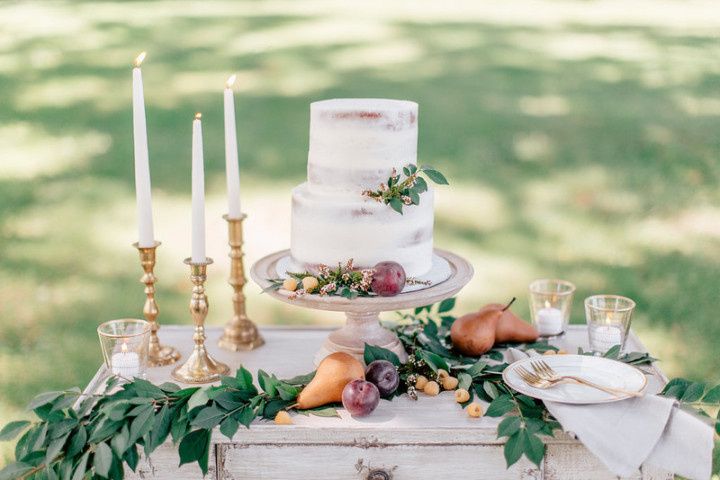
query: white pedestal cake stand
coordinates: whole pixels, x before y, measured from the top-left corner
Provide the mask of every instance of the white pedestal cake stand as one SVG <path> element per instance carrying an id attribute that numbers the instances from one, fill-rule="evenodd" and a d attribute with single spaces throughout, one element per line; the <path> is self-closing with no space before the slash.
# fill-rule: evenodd
<path id="1" fill-rule="evenodd" d="M 312 309 L 346 312 L 346 325 L 330 334 L 322 347 L 315 356 L 316 365 L 326 356 L 334 352 L 341 351 L 351 354 L 362 361 L 365 344 L 377 345 L 395 352 L 403 362 L 408 357 L 397 336 L 379 323 L 379 312 L 401 310 L 431 304 L 453 296 L 469 282 L 473 275 L 473 268 L 468 261 L 457 255 L 443 250 L 435 249 L 435 254 L 446 261 L 450 269 L 450 275 L 446 280 L 415 291 L 402 293 L 393 297 L 359 297 L 352 299 L 336 296 L 305 295 L 294 299 L 287 298 L 289 292 L 268 290 L 269 295 L 286 303 Z M 278 278 L 277 263 L 284 260 L 291 254 L 288 249 L 267 256 L 256 262 L 251 269 L 251 277 L 264 289 L 272 285 L 267 279 Z"/>

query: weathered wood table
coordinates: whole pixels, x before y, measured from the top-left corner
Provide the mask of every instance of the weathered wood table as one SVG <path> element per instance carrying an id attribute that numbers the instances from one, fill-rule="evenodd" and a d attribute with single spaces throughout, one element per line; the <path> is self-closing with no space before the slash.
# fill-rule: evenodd
<path id="1" fill-rule="evenodd" d="M 256 420 L 250 429 L 241 428 L 231 441 L 217 432 L 213 433 L 209 478 L 247 480 L 259 479 L 286 480 L 328 479 L 339 480 L 351 479 L 388 480 L 455 478 L 485 480 L 503 479 L 584 480 L 617 479 L 583 445 L 569 435 L 561 434 L 549 441 L 546 456 L 540 468 L 524 459 L 507 470 L 503 454 L 503 441 L 497 439 L 496 427 L 501 419 L 485 417 L 478 419 L 469 418 L 454 401 L 452 392 L 445 392 L 436 397 L 421 396 L 416 402 L 404 396 L 391 401 L 383 400 L 371 416 L 356 419 L 341 411 L 342 419 L 294 415 L 295 426 L 278 426 L 271 422 Z M 313 370 L 313 357 L 327 336 L 328 329 L 301 329 L 279 328 L 262 329 L 267 345 L 252 352 L 227 352 L 216 347 L 222 329 L 209 327 L 207 344 L 215 358 L 227 363 L 233 371 L 241 364 L 255 374 L 260 368 L 286 379 Z M 179 458 L 175 447 L 168 444 L 157 449 L 150 458 L 142 460 L 137 473 L 129 478 L 149 478 L 178 480 L 202 478 L 199 468 L 194 464 L 178 468 Z M 190 327 L 164 326 L 161 331 L 162 342 L 179 348 L 185 359 L 192 347 Z M 579 346 L 587 348 L 587 335 L 585 326 L 572 326 L 567 334 L 552 343 L 571 352 Z M 170 381 L 171 366 L 148 370 L 148 379 L 156 383 Z M 654 369 L 648 383 L 648 393 L 657 393 L 666 380 L 660 370 Z M 644 467 L 633 479 L 671 479 L 672 475 Z M 88 387 L 89 392 L 102 386 L 105 373 L 102 367 Z M 646 350 L 632 333 L 627 343 L 627 351 Z"/>

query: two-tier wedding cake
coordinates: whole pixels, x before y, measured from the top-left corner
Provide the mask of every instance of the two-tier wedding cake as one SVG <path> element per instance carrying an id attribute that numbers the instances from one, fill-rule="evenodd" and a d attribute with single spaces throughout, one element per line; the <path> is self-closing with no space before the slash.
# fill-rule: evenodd
<path id="1" fill-rule="evenodd" d="M 417 164 L 418 106 L 415 102 L 381 99 L 334 99 L 311 103 L 310 138 L 306 181 L 292 190 L 292 213 L 291 256 L 294 264 L 309 269 L 320 264 L 333 266 L 353 258 L 355 266 L 369 268 L 381 261 L 392 260 L 402 265 L 408 277 L 418 277 L 428 272 L 432 266 L 433 244 L 433 190 L 428 188 L 418 205 L 409 205 L 399 213 L 386 204 L 363 195 L 363 191 L 379 189 L 395 171 L 400 172 L 409 164 Z"/>

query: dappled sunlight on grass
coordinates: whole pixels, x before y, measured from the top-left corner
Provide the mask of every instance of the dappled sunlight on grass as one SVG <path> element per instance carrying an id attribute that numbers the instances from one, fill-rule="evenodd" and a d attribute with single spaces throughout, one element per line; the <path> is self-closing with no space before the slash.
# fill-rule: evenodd
<path id="1" fill-rule="evenodd" d="M 37 176 L 61 173 L 68 168 L 81 168 L 94 156 L 106 153 L 111 148 L 112 138 L 97 131 L 85 131 L 74 134 L 68 133 L 62 136 L 56 136 L 44 130 L 43 126 L 22 122 L 0 125 L 0 149 L 3 153 L 3 158 L 0 164 L 0 177 L 9 178 L 31 178 Z"/>
<path id="2" fill-rule="evenodd" d="M 238 73 L 236 94 L 245 232 L 246 267 L 266 254 L 289 247 L 290 188 L 305 177 L 310 102 L 331 96 L 411 98 L 420 104 L 419 160 L 447 172 L 452 186 L 438 188 L 435 245 L 464 255 L 477 272 L 458 300 L 458 313 L 517 295 L 517 312 L 527 319 L 527 284 L 536 277 L 565 277 L 579 286 L 571 321 L 583 324 L 582 298 L 595 292 L 625 294 L 639 302 L 635 326 L 669 374 L 717 381 L 720 364 L 715 345 L 720 329 L 715 313 L 720 266 L 720 165 L 717 160 L 720 123 L 719 82 L 717 31 L 720 21 L 714 1 L 677 2 L 661 0 L 541 1 L 461 0 L 452 6 L 437 1 L 345 3 L 316 0 L 133 2 L 17 2 L 0 4 L 0 329 L 0 424 L 19 415 L 20 409 L 37 391 L 85 384 L 101 360 L 94 327 L 104 319 L 141 316 L 143 297 L 137 253 L 130 245 L 136 238 L 131 115 L 131 61 L 142 49 L 150 52 L 143 66 L 156 234 L 163 243 L 157 254 L 158 297 L 161 324 L 190 324 L 188 268 L 181 262 L 190 252 L 190 135 L 192 114 L 203 112 L 207 185 L 207 249 L 216 262 L 209 269 L 210 325 L 224 325 L 231 313 L 225 204 L 222 87 L 229 74 Z M 273 300 L 250 281 L 246 288 L 250 316 L 260 324 L 339 325 L 343 314 L 307 310 Z M 24 375 L 9 375 L 31 365 Z"/>

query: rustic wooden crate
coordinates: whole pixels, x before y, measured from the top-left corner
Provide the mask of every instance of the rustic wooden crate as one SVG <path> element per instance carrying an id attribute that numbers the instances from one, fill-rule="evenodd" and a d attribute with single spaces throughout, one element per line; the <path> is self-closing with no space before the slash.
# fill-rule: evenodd
<path id="1" fill-rule="evenodd" d="M 539 468 L 524 458 L 508 470 L 503 455 L 503 441 L 496 439 L 499 418 L 470 419 L 454 401 L 451 392 L 443 392 L 437 397 L 421 396 L 417 402 L 404 397 L 382 402 L 371 416 L 357 420 L 341 411 L 341 419 L 294 415 L 295 426 L 277 426 L 270 422 L 255 421 L 250 429 L 241 428 L 231 441 L 217 432 L 213 433 L 209 478 L 228 480 L 364 479 L 375 480 L 437 479 L 446 476 L 466 479 L 603 480 L 617 479 L 580 443 L 565 433 L 549 440 L 546 458 Z M 233 370 L 241 364 L 254 373 L 260 368 L 286 378 L 311 371 L 313 356 L 327 335 L 327 329 L 310 329 L 271 328 L 263 330 L 267 345 L 253 352 L 227 352 L 216 347 L 221 332 L 220 328 L 209 328 L 207 344 L 216 358 L 230 365 Z M 195 464 L 178 468 L 179 459 L 175 446 L 168 444 L 157 449 L 149 459 L 142 459 L 137 472 L 127 477 L 178 480 L 202 478 L 199 469 Z M 161 341 L 179 348 L 185 359 L 192 345 L 190 327 L 166 326 L 161 329 Z M 567 334 L 553 343 L 569 351 L 575 351 L 579 345 L 587 349 L 587 335 L 585 326 L 572 326 Z M 669 473 L 646 468 L 629 478 L 647 480 L 672 479 Z M 149 369 L 148 380 L 158 383 L 169 381 L 172 366 Z M 648 392 L 657 392 L 666 380 L 660 370 L 655 369 L 649 377 Z M 102 367 L 87 388 L 91 392 L 101 387 L 105 373 Z M 632 333 L 627 344 L 627 350 L 640 351 L 646 350 Z"/>

